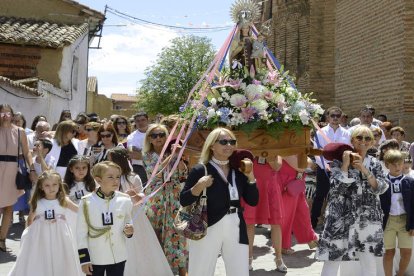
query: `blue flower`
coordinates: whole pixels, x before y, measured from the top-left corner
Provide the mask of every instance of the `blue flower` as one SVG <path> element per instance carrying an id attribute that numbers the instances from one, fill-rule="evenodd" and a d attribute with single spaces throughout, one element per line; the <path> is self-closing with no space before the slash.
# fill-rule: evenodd
<path id="1" fill-rule="evenodd" d="M 223 107 L 219 108 L 217 113 L 220 114 L 220 121 L 227 124 L 230 123 L 230 119 L 229 114 L 230 116 L 231 110 L 227 107 Z"/>

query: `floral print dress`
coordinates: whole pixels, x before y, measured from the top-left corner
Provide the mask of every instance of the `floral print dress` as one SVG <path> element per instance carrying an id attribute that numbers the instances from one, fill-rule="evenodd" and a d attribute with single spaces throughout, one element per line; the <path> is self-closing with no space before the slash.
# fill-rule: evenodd
<path id="1" fill-rule="evenodd" d="M 358 170 L 351 168 L 345 173 L 341 171 L 341 162 L 336 160 L 331 164 L 332 172 L 330 180 L 331 186 L 328 196 L 328 204 L 326 214 L 325 227 L 320 237 L 319 246 L 316 252 L 316 258 L 321 261 L 350 261 L 359 259 L 358 252 L 368 252 L 377 256 L 382 256 L 383 252 L 383 234 L 382 225 L 383 213 L 380 204 L 379 195 L 385 192 L 388 187 L 388 182 L 382 171 L 381 163 L 373 157 L 367 156 L 364 160 L 364 166 L 373 174 L 377 181 L 378 186 L 374 191 L 367 181 Z"/>
<path id="2" fill-rule="evenodd" d="M 166 257 L 172 269 L 181 268 L 186 268 L 187 264 L 188 253 L 186 241 L 186 238 L 180 235 L 175 231 L 173 223 L 180 206 L 179 198 L 181 189 L 181 182 L 184 182 L 188 172 L 181 172 L 177 169 L 173 174 L 170 181 L 148 201 L 145 208 L 147 216 L 152 225 L 164 251 Z M 149 179 L 160 156 L 156 152 L 150 152 L 143 155 L 143 161 Z M 145 191 L 147 196 L 159 188 L 163 182 L 163 178 L 156 176 L 152 182 L 147 184 L 148 186 Z M 176 159 L 173 158 L 170 164 L 170 168 L 174 164 Z M 169 169 L 163 171 L 164 176 L 168 175 Z"/>

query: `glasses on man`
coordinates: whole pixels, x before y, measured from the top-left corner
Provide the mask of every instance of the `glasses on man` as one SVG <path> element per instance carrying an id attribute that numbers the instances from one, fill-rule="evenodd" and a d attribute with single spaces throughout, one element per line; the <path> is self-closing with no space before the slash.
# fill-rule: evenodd
<path id="1" fill-rule="evenodd" d="M 113 134 L 100 134 L 101 138 L 110 138 L 112 135 Z"/>
<path id="2" fill-rule="evenodd" d="M 157 139 L 157 137 L 162 138 L 166 137 L 166 133 L 165 132 L 161 132 L 159 133 L 154 133 L 150 134 L 150 137 L 153 139 Z"/>
<path id="3" fill-rule="evenodd" d="M 364 141 L 368 142 L 372 141 L 372 137 L 368 136 L 365 136 L 359 135 L 355 137 L 357 141 L 362 142 L 360 141 Z"/>
<path id="4" fill-rule="evenodd" d="M 224 146 L 225 145 L 229 145 L 233 146 L 237 144 L 235 143 L 238 142 L 234 139 L 228 139 L 230 140 L 225 139 L 221 139 L 216 141 L 218 144 L 219 142 L 219 144 Z"/>

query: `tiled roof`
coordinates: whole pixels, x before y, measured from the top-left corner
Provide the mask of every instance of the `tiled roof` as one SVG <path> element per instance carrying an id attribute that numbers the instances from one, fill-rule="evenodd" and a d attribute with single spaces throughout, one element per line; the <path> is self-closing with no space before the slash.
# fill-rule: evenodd
<path id="1" fill-rule="evenodd" d="M 30 45 L 43 47 L 58 48 L 74 43 L 80 36 L 88 32 L 88 24 L 84 23 L 80 25 L 65 25 L 30 19 L 0 16 L 0 43 L 4 43 L 24 45 Z"/>
<path id="2" fill-rule="evenodd" d="M 20 89 L 29 94 L 36 96 L 42 96 L 42 94 L 37 88 L 33 88 L 23 84 L 17 81 L 14 81 L 6 77 L 0 76 L 0 86 L 4 85 Z"/>
<path id="3" fill-rule="evenodd" d="M 111 99 L 115 101 L 132 102 L 136 102 L 137 100 L 136 96 L 131 96 L 127 94 L 111 94 Z"/>

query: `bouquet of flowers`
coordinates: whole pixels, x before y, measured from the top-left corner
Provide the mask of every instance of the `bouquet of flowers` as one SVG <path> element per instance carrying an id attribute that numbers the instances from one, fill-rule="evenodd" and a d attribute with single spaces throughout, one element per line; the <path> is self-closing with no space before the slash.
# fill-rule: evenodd
<path id="1" fill-rule="evenodd" d="M 205 101 L 199 102 L 202 94 L 198 95 L 188 104 L 180 108 L 180 113 L 188 118 L 196 113 L 198 129 L 212 129 L 218 126 L 223 126 L 249 133 L 257 129 L 263 129 L 272 136 L 277 136 L 286 129 L 299 130 L 310 125 L 310 119 L 318 117 L 323 114 L 323 110 L 309 94 L 302 94 L 291 86 L 288 72 L 283 72 L 283 69 L 270 71 L 266 69 L 253 70 L 249 71 L 235 60 L 230 68 L 224 69 L 212 84 L 204 83 Z"/>

